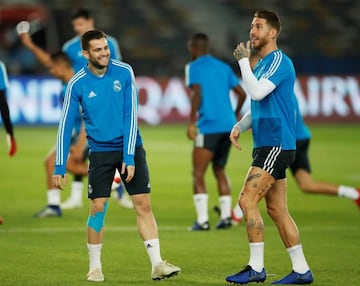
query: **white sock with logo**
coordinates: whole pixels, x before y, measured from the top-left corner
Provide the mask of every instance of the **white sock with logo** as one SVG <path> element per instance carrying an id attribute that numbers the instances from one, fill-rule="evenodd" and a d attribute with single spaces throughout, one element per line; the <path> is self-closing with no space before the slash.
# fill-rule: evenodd
<path id="1" fill-rule="evenodd" d="M 193 198 L 195 207 L 197 214 L 197 222 L 200 224 L 204 224 L 202 223 L 208 222 L 208 194 L 206 193 L 199 193 L 201 194 L 197 194 L 193 195 Z"/>
<path id="2" fill-rule="evenodd" d="M 157 264 L 163 261 L 161 257 L 160 250 L 160 246 L 159 239 L 157 238 L 153 239 L 144 241 L 144 244 L 148 254 L 150 261 L 152 265 L 152 269 L 154 269 Z"/>
<path id="3" fill-rule="evenodd" d="M 310 269 L 307 263 L 303 252 L 302 245 L 295 245 L 295 246 L 288 248 L 287 249 L 287 253 L 288 251 L 292 264 L 293 270 L 298 273 L 303 274 L 309 270 Z"/>
<path id="4" fill-rule="evenodd" d="M 87 247 L 89 256 L 89 271 L 92 271 L 96 269 L 100 269 L 102 268 L 101 259 L 101 253 L 102 243 L 98 244 L 91 244 L 87 243 Z"/>
<path id="5" fill-rule="evenodd" d="M 264 267 L 264 242 L 257 242 L 255 243 L 249 243 L 250 249 L 250 257 L 248 265 L 250 265 L 254 271 L 261 272 Z"/>
<path id="6" fill-rule="evenodd" d="M 360 194 L 360 192 L 358 192 L 356 188 L 340 185 L 338 189 L 338 196 L 341 197 L 345 197 L 353 200 L 357 200 L 359 198 Z"/>

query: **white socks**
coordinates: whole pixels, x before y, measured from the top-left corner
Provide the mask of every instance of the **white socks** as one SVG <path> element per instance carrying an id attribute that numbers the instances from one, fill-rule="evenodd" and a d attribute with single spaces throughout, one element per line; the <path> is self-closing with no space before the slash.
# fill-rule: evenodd
<path id="1" fill-rule="evenodd" d="M 261 272 L 264 267 L 264 242 L 257 242 L 255 243 L 249 243 L 250 249 L 250 257 L 248 265 L 250 265 L 254 271 Z"/>
<path id="2" fill-rule="evenodd" d="M 220 196 L 219 198 L 221 214 L 221 219 L 224 219 L 231 218 L 231 203 L 232 199 L 230 195 L 226 195 L 224 196 Z"/>
<path id="3" fill-rule="evenodd" d="M 237 203 L 233 209 L 234 215 L 237 219 L 242 219 L 243 217 L 243 213 L 238 203 Z"/>
<path id="4" fill-rule="evenodd" d="M 163 261 L 160 254 L 160 248 L 159 239 L 157 238 L 153 239 L 144 241 L 144 244 L 148 254 L 150 260 L 152 265 L 152 269 L 154 269 L 157 264 Z"/>
<path id="5" fill-rule="evenodd" d="M 193 195 L 193 198 L 195 207 L 197 214 L 197 222 L 200 224 L 204 224 L 202 223 L 208 222 L 209 218 L 208 217 L 208 194 L 206 193 L 200 193 L 202 194 L 197 194 Z"/>
<path id="6" fill-rule="evenodd" d="M 61 197 L 60 190 L 58 189 L 49 189 L 47 192 L 47 197 L 48 205 L 50 205 L 59 206 L 61 201 Z"/>
<path id="7" fill-rule="evenodd" d="M 91 244 L 87 243 L 87 247 L 89 256 L 89 271 L 92 271 L 99 268 L 100 269 L 102 268 L 101 261 L 101 253 L 102 243 L 98 244 Z"/>
<path id="8" fill-rule="evenodd" d="M 83 182 L 77 181 L 73 181 L 71 185 L 71 191 L 70 198 L 75 201 L 80 202 L 82 202 L 82 198 L 83 188 L 84 185 Z"/>
<path id="9" fill-rule="evenodd" d="M 301 245 L 297 245 L 289 248 L 287 248 L 287 252 L 288 252 L 292 263 L 293 269 L 296 272 L 303 274 L 309 270 L 309 267 L 306 261 Z"/>
<path id="10" fill-rule="evenodd" d="M 338 189 L 338 196 L 341 197 L 345 197 L 353 200 L 357 200 L 359 198 L 360 194 L 355 188 L 346 186 L 340 185 Z"/>

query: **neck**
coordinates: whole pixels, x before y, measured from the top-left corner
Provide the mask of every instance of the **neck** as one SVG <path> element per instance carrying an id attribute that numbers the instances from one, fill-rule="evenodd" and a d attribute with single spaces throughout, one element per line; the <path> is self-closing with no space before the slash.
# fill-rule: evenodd
<path id="1" fill-rule="evenodd" d="M 100 76 L 104 75 L 107 69 L 107 67 L 97 67 L 93 65 L 90 62 L 88 66 L 88 67 L 90 71 L 94 74 L 98 76 Z"/>
<path id="2" fill-rule="evenodd" d="M 269 44 L 264 46 L 259 50 L 259 54 L 260 58 L 264 58 L 265 56 L 278 49 L 277 44 L 275 43 L 269 43 Z"/>

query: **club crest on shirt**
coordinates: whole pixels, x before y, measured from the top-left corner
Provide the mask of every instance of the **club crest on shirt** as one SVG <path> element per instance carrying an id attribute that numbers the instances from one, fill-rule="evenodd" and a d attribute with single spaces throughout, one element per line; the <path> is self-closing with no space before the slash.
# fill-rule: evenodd
<path id="1" fill-rule="evenodd" d="M 120 92 L 122 88 L 121 84 L 119 80 L 115 80 L 113 83 L 113 88 L 115 92 Z"/>

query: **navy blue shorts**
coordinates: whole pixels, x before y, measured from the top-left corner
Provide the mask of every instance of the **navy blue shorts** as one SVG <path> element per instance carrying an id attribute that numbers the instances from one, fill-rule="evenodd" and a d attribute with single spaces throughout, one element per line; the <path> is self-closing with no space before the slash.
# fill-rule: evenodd
<path id="1" fill-rule="evenodd" d="M 261 168 L 267 172 L 275 178 L 275 180 L 286 178 L 286 168 L 294 161 L 296 150 L 282 150 L 281 147 L 260 147 L 253 150 L 253 160 L 252 165 Z"/>
<path id="2" fill-rule="evenodd" d="M 227 162 L 230 150 L 231 144 L 229 137 L 229 133 L 225 133 L 203 134 L 197 134 L 197 135 L 194 141 L 194 148 L 205 148 L 211 151 L 214 155 L 213 154 L 212 165 L 219 167 L 224 167 Z"/>
<path id="3" fill-rule="evenodd" d="M 89 156 L 89 162 L 90 160 L 88 175 L 89 184 L 88 187 L 88 198 L 93 199 L 95 198 L 110 197 L 111 190 L 116 168 L 121 172 L 123 153 L 119 151 L 112 151 L 110 152 L 91 152 Z M 120 174 L 122 180 L 129 195 L 148 193 L 150 193 L 150 181 L 148 168 L 146 160 L 146 153 L 143 147 L 136 147 L 135 154 L 135 175 L 129 183 L 124 182 L 128 173 Z"/>
<path id="4" fill-rule="evenodd" d="M 289 167 L 293 175 L 300 169 L 303 169 L 310 173 L 311 173 L 311 168 L 309 159 L 308 155 L 308 151 L 310 144 L 310 139 L 306 139 L 302 140 L 297 140 L 296 143 L 296 151 L 295 160 L 291 163 Z"/>

